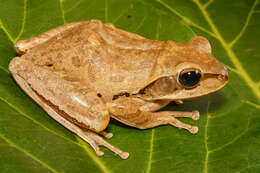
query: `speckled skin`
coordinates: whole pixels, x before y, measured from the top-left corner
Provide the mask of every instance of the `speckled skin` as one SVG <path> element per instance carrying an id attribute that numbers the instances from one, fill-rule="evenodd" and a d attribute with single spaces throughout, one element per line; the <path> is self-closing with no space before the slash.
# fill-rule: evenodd
<path id="1" fill-rule="evenodd" d="M 197 111 L 191 113 L 169 112 L 153 113 L 157 110 L 165 106 L 171 101 L 179 102 L 182 100 L 197 97 L 211 93 L 223 87 L 228 82 L 228 72 L 225 66 L 214 58 L 211 54 L 211 47 L 208 41 L 202 37 L 195 37 L 187 43 L 178 43 L 171 41 L 164 42 L 155 40 L 149 40 L 138 35 L 115 28 L 112 24 L 103 24 L 97 20 L 92 20 L 73 23 L 56 28 L 40 35 L 26 40 L 19 41 L 15 46 L 16 50 L 21 56 L 13 59 L 9 65 L 9 69 L 17 82 L 25 92 L 35 100 L 46 112 L 63 125 L 78 135 L 80 129 L 90 129 L 88 138 L 95 132 L 100 132 L 106 128 L 111 116 L 116 119 L 128 125 L 143 129 L 163 124 L 170 124 L 181 128 L 185 128 L 192 133 L 197 133 L 197 128 L 177 121 L 174 117 L 185 117 L 197 119 L 199 115 Z M 184 69 L 198 69 L 203 76 L 198 86 L 191 89 L 185 89 L 178 81 L 178 75 Z M 174 77 L 171 89 L 162 91 L 152 85 L 164 77 Z M 163 79 L 158 87 L 163 86 Z"/>

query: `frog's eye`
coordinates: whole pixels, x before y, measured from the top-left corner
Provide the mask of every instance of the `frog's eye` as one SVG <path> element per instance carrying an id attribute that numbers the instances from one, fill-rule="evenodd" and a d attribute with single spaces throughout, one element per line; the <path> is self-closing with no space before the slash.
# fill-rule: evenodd
<path id="1" fill-rule="evenodd" d="M 201 72 L 197 69 L 185 69 L 183 70 L 179 73 L 178 80 L 181 85 L 185 88 L 192 88 L 196 86 L 199 82 L 201 78 Z"/>

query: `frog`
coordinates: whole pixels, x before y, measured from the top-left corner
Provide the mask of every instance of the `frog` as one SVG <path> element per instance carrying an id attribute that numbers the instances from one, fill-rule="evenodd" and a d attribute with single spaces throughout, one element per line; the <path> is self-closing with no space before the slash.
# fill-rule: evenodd
<path id="1" fill-rule="evenodd" d="M 123 159 L 127 159 L 130 154 L 109 143 L 104 138 L 110 139 L 114 134 L 106 131 L 111 118 L 124 124 L 139 129 L 150 129 L 162 125 L 170 125 L 181 129 L 185 129 L 192 134 L 198 133 L 198 127 L 181 122 L 178 118 L 189 118 L 193 120 L 199 120 L 199 111 L 195 110 L 191 112 L 161 110 L 171 102 L 182 104 L 184 100 L 200 97 L 217 91 L 227 84 L 229 77 L 228 69 L 212 55 L 212 49 L 208 40 L 201 36 L 196 36 L 187 42 L 164 41 L 148 39 L 136 34 L 117 28 L 112 24 L 93 19 L 84 21 L 74 22 L 54 28 L 39 35 L 17 42 L 14 47 L 18 55 L 11 60 L 8 67 L 13 78 L 23 91 L 39 105 L 52 118 L 85 141 L 93 148 L 97 156 L 103 156 L 104 152 L 99 147 L 104 146 Z"/>

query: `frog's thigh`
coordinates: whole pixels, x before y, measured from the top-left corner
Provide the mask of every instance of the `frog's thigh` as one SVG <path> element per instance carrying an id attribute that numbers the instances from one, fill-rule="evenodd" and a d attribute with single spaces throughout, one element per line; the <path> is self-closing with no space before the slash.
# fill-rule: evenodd
<path id="1" fill-rule="evenodd" d="M 113 117 L 114 118 L 123 123 L 128 125 L 142 129 L 152 128 L 160 125 L 164 125 L 169 124 L 179 128 L 183 128 L 188 130 L 190 133 L 194 134 L 198 132 L 198 128 L 196 126 L 192 126 L 181 122 L 174 117 L 186 117 L 190 118 L 197 117 L 193 119 L 198 119 L 198 111 L 188 112 L 166 111 L 157 112 L 145 111 L 141 111 L 140 109 L 142 105 L 136 99 L 126 98 L 120 98 L 111 103 L 112 104 L 107 104 L 109 110 Z"/>
<path id="2" fill-rule="evenodd" d="M 69 120 L 65 117 L 60 114 L 64 114 L 64 111 L 60 110 L 58 106 L 52 106 L 51 103 L 45 102 L 43 97 L 39 95 L 43 93 L 36 93 L 34 89 L 33 88 L 33 84 L 28 84 L 28 80 L 26 75 L 22 73 L 22 69 L 18 69 L 20 68 L 14 65 L 21 65 L 22 62 L 19 63 L 16 61 L 10 65 L 9 70 L 11 71 L 14 78 L 23 90 L 35 101 L 54 119 L 68 129 L 90 144 L 95 151 L 98 156 L 105 154 L 101 151 L 100 150 L 99 145 L 102 145 L 121 157 L 123 159 L 127 159 L 129 155 L 127 152 L 123 152 L 123 151 L 115 147 L 107 142 L 93 131 L 81 128 L 76 123 Z M 34 69 L 35 69 L 44 76 L 45 72 L 47 74 L 49 78 L 50 82 L 55 78 L 50 74 L 48 74 L 44 70 L 38 69 L 39 67 L 35 66 Z M 38 75 L 33 73 L 35 72 L 28 70 L 30 69 L 29 67 L 25 73 L 29 73 L 31 77 L 35 80 L 37 80 Z M 107 125 L 109 120 L 109 115 L 107 114 L 105 118 L 107 120 L 104 125 L 106 125 L 97 131 L 99 131 L 103 130 Z M 107 133 L 101 132 L 101 134 L 108 138 L 111 137 L 111 133 Z M 45 85 L 40 80 L 38 81 L 34 81 L 36 82 L 40 85 Z M 26 62 L 25 60 L 22 64 L 23 68 L 27 66 Z M 92 122 L 89 119 L 90 123 L 91 123 L 97 122 L 98 124 L 98 121 L 94 120 L 94 122 Z M 98 117 L 101 121 L 102 121 L 102 117 Z M 57 84 L 61 86 L 63 85 L 61 84 Z M 93 96 L 92 100 L 95 99 Z M 54 82 L 59 82 L 58 80 Z M 55 89 L 59 90 L 59 88 Z M 86 123 L 85 121 L 86 125 L 89 125 Z M 97 112 L 94 113 L 97 114 Z M 18 64 L 13 64 L 16 63 Z"/>
<path id="3" fill-rule="evenodd" d="M 58 113 L 66 119 L 81 127 L 90 129 L 97 132 L 100 132 L 106 128 L 110 120 L 110 116 L 105 104 L 103 102 L 95 93 L 80 87 L 75 86 L 70 82 L 69 82 L 64 79 L 60 75 L 40 66 L 36 65 L 29 61 L 18 57 L 10 63 L 9 68 L 13 75 L 17 75 L 24 79 L 24 82 L 17 81 L 20 86 L 24 86 L 27 82 L 32 89 L 29 91 L 25 90 L 27 94 L 36 93 L 41 100 L 42 104 L 49 104 L 50 109 L 54 109 Z"/>
<path id="4" fill-rule="evenodd" d="M 30 38 L 26 40 L 21 40 L 16 43 L 14 47 L 15 47 L 16 52 L 19 54 L 24 54 L 27 50 L 40 44 L 58 35 L 59 34 L 63 33 L 64 31 L 69 30 L 76 27 L 81 25 L 85 23 L 87 23 L 87 21 L 82 21 L 80 22 L 74 22 L 69 24 L 63 25 L 45 32 L 37 36 Z"/>

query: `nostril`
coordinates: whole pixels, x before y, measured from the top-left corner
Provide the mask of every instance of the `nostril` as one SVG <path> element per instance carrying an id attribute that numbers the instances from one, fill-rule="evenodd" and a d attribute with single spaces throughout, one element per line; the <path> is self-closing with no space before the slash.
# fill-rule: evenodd
<path id="1" fill-rule="evenodd" d="M 228 80 L 229 74 L 228 70 L 226 66 L 225 65 L 221 72 L 221 75 L 219 75 L 223 77 L 219 77 L 223 80 Z"/>
<path id="2" fill-rule="evenodd" d="M 226 82 L 229 78 L 228 72 L 225 76 L 225 77 Z"/>
<path id="3" fill-rule="evenodd" d="M 227 70 L 226 66 L 223 65 L 223 67 L 221 71 L 221 74 L 225 76 L 228 72 L 228 68 Z"/>
<path id="4" fill-rule="evenodd" d="M 221 74 L 220 74 L 217 76 L 218 80 L 224 80 L 224 76 Z"/>
<path id="5" fill-rule="evenodd" d="M 217 78 L 220 80 L 224 80 L 227 81 L 228 79 L 228 73 L 224 74 L 219 74 Z"/>

